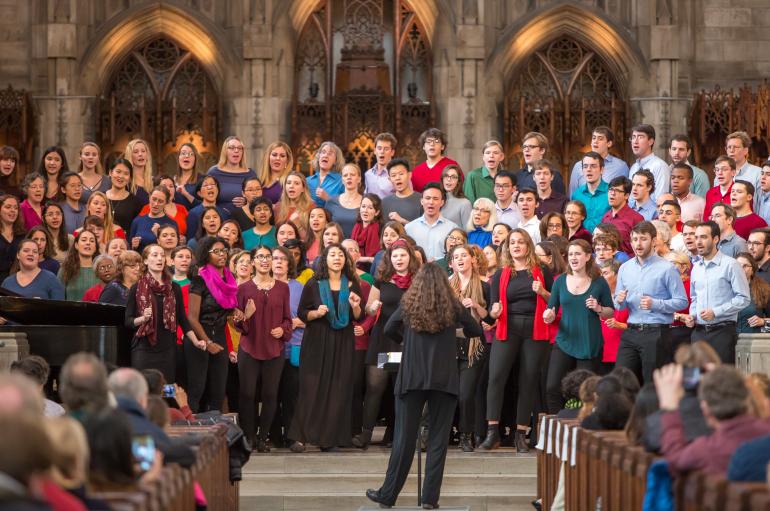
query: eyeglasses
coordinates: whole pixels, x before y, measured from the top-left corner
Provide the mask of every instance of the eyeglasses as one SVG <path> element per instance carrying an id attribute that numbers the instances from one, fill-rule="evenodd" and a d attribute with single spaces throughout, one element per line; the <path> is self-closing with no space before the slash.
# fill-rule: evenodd
<path id="1" fill-rule="evenodd" d="M 447 239 L 448 241 L 457 242 L 463 242 L 465 241 L 464 238 L 456 236 L 448 236 Z"/>
<path id="2" fill-rule="evenodd" d="M 740 150 L 744 149 L 743 145 L 735 146 L 737 145 L 729 145 L 727 146 L 726 147 L 726 151 L 733 151 Z"/>
<path id="3" fill-rule="evenodd" d="M 482 212 L 490 213 L 491 215 L 491 210 L 490 210 L 486 208 L 477 207 L 473 207 L 473 211 L 476 212 Z"/>
<path id="4" fill-rule="evenodd" d="M 765 243 L 756 241 L 747 241 L 746 244 L 750 246 L 761 246 L 765 245 Z"/>
<path id="5" fill-rule="evenodd" d="M 235 151 L 242 151 L 244 150 L 244 146 L 232 146 L 228 145 L 227 148 L 228 150 Z"/>
<path id="6" fill-rule="evenodd" d="M 440 144 L 443 142 L 439 139 L 435 138 L 426 138 L 425 140 L 425 144 L 430 145 Z"/>
<path id="7" fill-rule="evenodd" d="M 179 153 L 180 157 L 192 157 L 196 155 L 193 152 L 185 151 Z"/>
<path id="8" fill-rule="evenodd" d="M 641 140 L 646 139 L 649 137 L 645 134 L 635 134 L 630 137 L 629 136 L 629 141 L 632 142 L 636 140 Z"/>
<path id="9" fill-rule="evenodd" d="M 527 144 L 525 144 L 521 146 L 522 148 L 522 150 L 530 150 L 542 147 L 538 145 Z"/>
<path id="10" fill-rule="evenodd" d="M 494 186 L 494 188 L 499 189 L 506 189 L 511 188 L 514 186 L 511 184 L 495 183 Z"/>
<path id="11" fill-rule="evenodd" d="M 99 265 L 98 270 L 107 270 L 112 269 L 114 268 L 113 264 L 107 264 L 105 265 Z"/>
<path id="12" fill-rule="evenodd" d="M 548 223 L 547 226 L 550 229 L 560 229 L 563 227 L 561 223 Z"/>
<path id="13" fill-rule="evenodd" d="M 610 188 L 608 191 L 609 194 L 616 194 L 616 193 L 620 194 L 624 194 L 626 193 L 625 190 L 617 188 Z"/>
<path id="14" fill-rule="evenodd" d="M 218 255 L 227 254 L 228 250 L 224 248 L 215 248 L 217 249 L 213 249 L 209 250 L 209 254 L 210 253 Z"/>
<path id="15" fill-rule="evenodd" d="M 455 180 L 459 180 L 459 176 L 457 175 L 449 175 L 449 174 L 444 176 L 444 179 Z"/>
<path id="16" fill-rule="evenodd" d="M 261 261 L 268 261 L 273 260 L 273 256 L 271 255 L 259 254 L 255 256 L 255 259 Z"/>

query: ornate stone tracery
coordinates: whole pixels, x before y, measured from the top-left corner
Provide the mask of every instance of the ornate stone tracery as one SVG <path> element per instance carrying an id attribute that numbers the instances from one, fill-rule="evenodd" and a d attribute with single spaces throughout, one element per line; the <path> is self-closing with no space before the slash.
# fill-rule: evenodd
<path id="1" fill-rule="evenodd" d="M 564 36 L 552 41 L 535 51 L 528 61 L 514 76 L 505 99 L 505 118 L 504 122 L 506 149 L 509 157 L 520 158 L 520 140 L 527 131 L 538 131 L 546 135 L 550 141 L 549 158 L 566 170 L 585 151 L 593 127 L 601 125 L 610 126 L 618 140 L 624 137 L 628 117 L 628 104 L 617 81 L 599 55 L 572 38 Z M 616 149 L 622 153 L 624 144 L 616 144 Z"/>
<path id="2" fill-rule="evenodd" d="M 339 144 L 349 161 L 355 161 L 365 170 L 374 165 L 374 138 L 381 131 L 391 131 L 398 137 L 398 152 L 416 162 L 423 156 L 417 145 L 418 134 L 432 123 L 432 93 L 429 43 L 416 15 L 403 0 L 328 0 L 321 3 L 308 19 L 298 41 L 296 62 L 292 141 L 297 168 L 308 174 L 312 156 L 322 140 L 330 138 Z"/>
<path id="3" fill-rule="evenodd" d="M 143 138 L 147 140 L 157 165 L 157 171 L 164 174 L 173 173 L 176 167 L 174 153 L 183 142 L 193 142 L 204 159 L 202 167 L 216 161 L 218 154 L 218 144 L 221 105 L 217 94 L 209 77 L 200 64 L 189 52 L 168 38 L 158 37 L 131 52 L 112 76 L 100 99 L 99 129 L 103 153 L 108 161 L 121 154 L 126 143 L 133 138 Z"/>

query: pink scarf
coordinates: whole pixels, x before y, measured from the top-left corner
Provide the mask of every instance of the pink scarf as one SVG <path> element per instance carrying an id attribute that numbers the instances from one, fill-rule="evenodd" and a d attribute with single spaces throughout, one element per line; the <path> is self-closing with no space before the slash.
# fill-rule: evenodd
<path id="1" fill-rule="evenodd" d="M 217 303 L 224 309 L 234 309 L 237 305 L 237 284 L 235 278 L 227 268 L 224 269 L 224 280 L 218 270 L 212 264 L 208 264 L 199 270 L 199 274 L 203 279 L 208 289 L 214 297 Z"/>

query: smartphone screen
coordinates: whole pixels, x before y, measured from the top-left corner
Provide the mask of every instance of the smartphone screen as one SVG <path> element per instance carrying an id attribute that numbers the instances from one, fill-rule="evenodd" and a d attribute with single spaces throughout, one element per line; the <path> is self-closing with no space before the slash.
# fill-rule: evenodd
<path id="1" fill-rule="evenodd" d="M 167 384 L 163 386 L 162 393 L 162 397 L 167 398 L 174 398 L 176 393 L 176 389 L 175 385 L 171 384 Z"/>
<path id="2" fill-rule="evenodd" d="M 132 453 L 142 472 L 146 472 L 153 466 L 155 455 L 155 446 L 153 438 L 149 435 L 133 436 L 132 445 Z"/>

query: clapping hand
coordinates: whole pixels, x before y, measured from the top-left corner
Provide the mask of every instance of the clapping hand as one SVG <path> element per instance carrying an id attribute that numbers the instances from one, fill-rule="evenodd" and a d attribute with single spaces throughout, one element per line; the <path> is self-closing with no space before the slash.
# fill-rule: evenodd
<path id="1" fill-rule="evenodd" d="M 359 325 L 355 325 L 354 328 L 354 335 L 357 337 L 363 336 L 365 332 L 363 328 Z"/>
<path id="2" fill-rule="evenodd" d="M 361 303 L 361 297 L 352 291 L 349 296 L 349 303 L 351 307 L 351 308 L 355 308 L 360 307 Z"/>
<path id="3" fill-rule="evenodd" d="M 595 312 L 599 312 L 601 311 L 601 307 L 599 304 L 597 299 L 592 296 L 589 296 L 585 303 L 587 308 Z"/>
<path id="4" fill-rule="evenodd" d="M 323 317 L 327 314 L 329 309 L 328 308 L 325 304 L 321 304 L 316 311 L 316 313 L 319 318 Z"/>
<path id="5" fill-rule="evenodd" d="M 705 309 L 699 313 L 700 318 L 704 320 L 705 321 L 712 321 L 715 317 L 715 315 L 712 309 Z"/>
<path id="6" fill-rule="evenodd" d="M 140 236 L 136 236 L 131 239 L 131 246 L 133 249 L 137 249 L 140 245 L 141 241 L 141 237 Z"/>
<path id="7" fill-rule="evenodd" d="M 532 285 L 532 289 L 536 294 L 540 294 L 543 288 L 542 282 L 538 280 L 533 280 Z"/>
<path id="8" fill-rule="evenodd" d="M 142 315 L 142 319 L 143 317 L 142 323 L 146 323 L 151 320 L 152 316 L 152 307 L 147 307 L 143 310 Z"/>
<path id="9" fill-rule="evenodd" d="M 628 290 L 626 289 L 622 289 L 616 293 L 616 299 L 617 303 L 622 304 L 626 299 L 628 294 Z"/>
<path id="10" fill-rule="evenodd" d="M 640 302 L 640 308 L 644 310 L 652 310 L 653 300 L 651 297 L 645 295 L 641 297 Z"/>
<path id="11" fill-rule="evenodd" d="M 497 302 L 492 305 L 492 306 L 490 310 L 490 314 L 494 319 L 498 318 L 502 311 L 502 304 L 501 302 Z"/>

